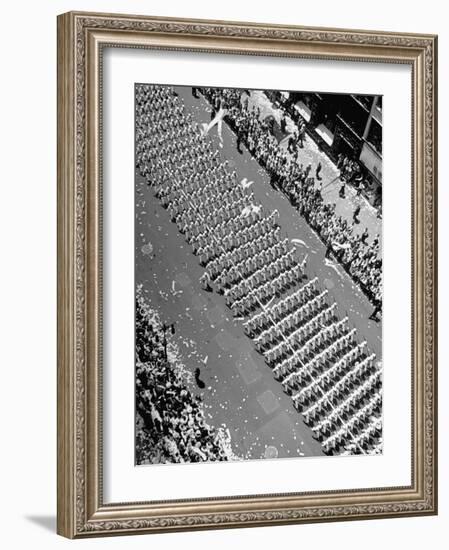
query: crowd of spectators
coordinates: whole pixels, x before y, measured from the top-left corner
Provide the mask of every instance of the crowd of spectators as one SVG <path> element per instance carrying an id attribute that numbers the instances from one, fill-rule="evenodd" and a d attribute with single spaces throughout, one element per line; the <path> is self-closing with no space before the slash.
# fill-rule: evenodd
<path id="1" fill-rule="evenodd" d="M 203 402 L 200 396 L 193 394 L 191 390 L 192 376 L 181 363 L 175 348 L 170 344 L 168 354 L 164 339 L 162 325 L 156 312 L 152 309 L 142 293 L 142 287 L 138 286 L 136 297 L 136 464 L 165 463 L 181 463 L 236 460 L 232 450 L 229 432 L 225 426 L 215 428 L 209 425 L 205 418 Z"/>

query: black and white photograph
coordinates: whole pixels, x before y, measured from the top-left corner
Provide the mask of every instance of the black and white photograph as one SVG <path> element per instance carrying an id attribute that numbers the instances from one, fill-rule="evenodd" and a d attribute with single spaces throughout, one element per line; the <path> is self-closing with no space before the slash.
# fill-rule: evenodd
<path id="1" fill-rule="evenodd" d="M 135 465 L 383 454 L 382 281 L 382 96 L 297 91 L 191 87 L 136 83 L 135 91 Z"/>

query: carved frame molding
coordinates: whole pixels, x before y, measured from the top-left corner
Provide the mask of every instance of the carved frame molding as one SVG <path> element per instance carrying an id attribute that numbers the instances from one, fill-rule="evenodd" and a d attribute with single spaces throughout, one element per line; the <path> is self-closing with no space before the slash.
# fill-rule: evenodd
<path id="1" fill-rule="evenodd" d="M 437 248 L 436 189 L 437 37 L 432 35 L 399 34 L 371 31 L 310 28 L 235 22 L 209 21 L 71 12 L 58 17 L 58 533 L 71 538 L 112 534 L 126 534 L 196 529 L 236 527 L 433 514 L 437 513 Z M 292 57 L 410 64 L 412 68 L 413 158 L 413 247 L 411 268 L 413 280 L 413 361 L 412 418 L 413 432 L 412 459 L 413 482 L 410 487 L 383 488 L 313 493 L 250 496 L 140 503 L 102 504 L 101 383 L 101 288 L 101 55 L 103 46 L 167 49 Z"/>

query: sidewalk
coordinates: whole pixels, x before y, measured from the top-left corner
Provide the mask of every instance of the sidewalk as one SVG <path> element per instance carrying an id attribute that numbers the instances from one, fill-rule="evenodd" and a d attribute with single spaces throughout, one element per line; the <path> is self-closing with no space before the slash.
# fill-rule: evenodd
<path id="1" fill-rule="evenodd" d="M 306 132 L 304 142 L 304 148 L 300 150 L 298 163 L 305 166 L 312 164 L 311 176 L 315 176 L 315 168 L 321 161 L 322 169 L 320 175 L 322 179 L 317 185 L 321 182 L 322 195 L 325 203 L 336 203 L 336 213 L 353 225 L 353 213 L 358 205 L 361 209 L 358 217 L 361 223 L 354 225 L 354 234 L 361 234 L 367 227 L 369 234 L 367 242 L 371 242 L 378 234 L 382 239 L 382 220 L 378 218 L 376 209 L 362 196 L 357 197 L 355 189 L 351 185 L 347 185 L 344 199 L 340 198 L 338 193 L 341 186 L 339 178 L 339 171 L 336 166 L 326 154 L 320 150 L 315 143 Z M 249 105 L 256 106 L 260 108 L 260 116 L 262 120 L 269 116 L 273 116 L 278 123 L 284 115 L 287 123 L 287 132 L 292 133 L 297 127 L 294 121 L 280 108 L 275 107 L 262 91 L 251 91 L 249 97 Z M 279 146 L 287 151 L 288 136 L 280 142 Z"/>

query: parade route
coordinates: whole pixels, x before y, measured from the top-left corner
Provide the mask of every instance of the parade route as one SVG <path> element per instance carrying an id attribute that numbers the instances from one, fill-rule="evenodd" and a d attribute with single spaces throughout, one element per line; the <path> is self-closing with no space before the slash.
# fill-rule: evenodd
<path id="1" fill-rule="evenodd" d="M 142 284 L 144 293 L 165 323 L 174 323 L 176 332 L 168 337 L 177 342 L 184 364 L 192 373 L 199 368 L 204 387 L 196 390 L 203 398 L 207 415 L 214 426 L 225 424 L 230 431 L 233 450 L 239 457 L 249 459 L 322 455 L 321 446 L 293 406 L 292 399 L 284 393 L 261 355 L 255 351 L 252 341 L 244 335 L 241 321 L 232 317 L 223 296 L 202 290 L 199 280 L 204 270 L 169 216 L 142 177 L 136 174 L 136 218 L 135 233 L 136 255 L 136 284 Z M 239 182 L 245 177 L 251 184 L 246 192 L 254 192 L 256 202 L 262 205 L 267 212 L 278 210 L 282 236 L 287 236 L 296 249 L 297 261 L 306 260 L 306 272 L 309 278 L 318 277 L 321 285 L 329 291 L 329 300 L 338 302 L 339 317 L 348 316 L 350 327 L 357 328 L 358 338 L 365 341 L 380 361 L 382 356 L 381 335 L 381 324 L 368 320 L 373 307 L 339 264 L 325 259 L 325 248 L 320 239 L 293 207 L 282 193 L 272 188 L 267 174 L 243 147 L 243 154 L 237 151 L 235 134 L 223 123 L 221 146 L 216 129 L 209 134 L 222 159 L 227 159 L 229 167 L 236 170 Z M 210 107 L 203 97 L 194 98 L 190 88 L 177 87 L 176 91 L 184 101 L 186 109 L 199 125 L 210 121 Z"/>
<path id="2" fill-rule="evenodd" d="M 275 446 L 278 457 L 316 456 L 322 454 L 319 442 L 313 439 L 310 431 L 294 408 L 290 397 L 285 394 L 261 356 L 255 351 L 251 342 L 244 334 L 241 322 L 233 319 L 229 309 L 225 305 L 223 296 L 202 290 L 198 280 L 204 271 L 174 224 L 170 222 L 168 214 L 145 183 L 141 181 L 137 185 L 138 193 L 136 228 L 136 283 L 143 283 L 144 293 L 166 323 L 174 323 L 176 331 L 172 337 L 177 344 L 186 367 L 193 373 L 196 368 L 200 368 L 200 377 L 205 383 L 205 389 L 197 388 L 197 392 L 202 396 L 206 412 L 211 424 L 218 426 L 224 423 L 230 429 L 233 451 L 242 458 L 263 458 L 269 448 Z M 151 254 L 146 253 L 147 242 L 154 246 Z"/>

